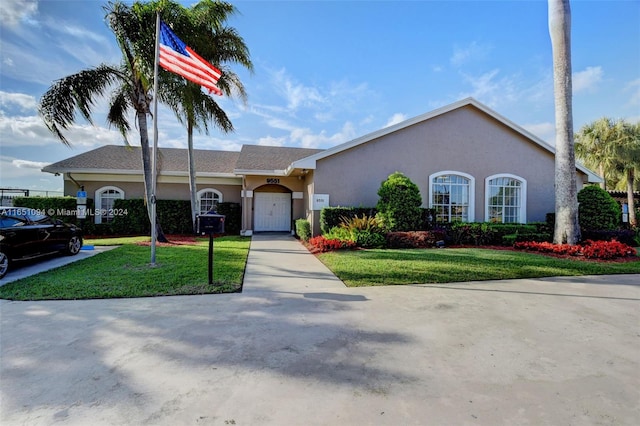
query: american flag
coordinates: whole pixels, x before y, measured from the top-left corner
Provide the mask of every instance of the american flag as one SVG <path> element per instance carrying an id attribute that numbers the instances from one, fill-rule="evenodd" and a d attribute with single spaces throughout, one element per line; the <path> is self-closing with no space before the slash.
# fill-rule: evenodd
<path id="1" fill-rule="evenodd" d="M 161 21 L 159 50 L 159 65 L 166 70 L 179 75 L 190 81 L 199 85 L 218 95 L 222 95 L 222 91 L 215 85 L 223 73 L 197 54 L 189 47 L 177 37 L 165 23 Z"/>

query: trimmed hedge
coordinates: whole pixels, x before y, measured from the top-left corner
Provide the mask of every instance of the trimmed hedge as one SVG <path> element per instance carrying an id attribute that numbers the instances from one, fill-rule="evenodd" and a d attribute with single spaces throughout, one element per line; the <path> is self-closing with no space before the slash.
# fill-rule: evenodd
<path id="1" fill-rule="evenodd" d="M 16 197 L 14 201 L 14 206 L 31 208 L 54 213 L 49 215 L 65 222 L 81 226 L 85 235 L 148 235 L 151 231 L 144 199 L 115 200 L 113 208 L 126 214 L 115 215 L 111 223 L 95 224 L 92 217 L 88 216 L 86 220 L 80 220 L 75 216 L 76 208 L 76 197 L 52 197 L 48 198 L 36 197 Z M 157 212 L 158 220 L 165 234 L 192 234 L 191 209 L 189 200 L 157 200 Z M 218 205 L 218 213 L 225 215 L 225 230 L 227 234 L 239 234 L 241 225 L 241 209 L 238 203 L 225 202 Z M 88 211 L 94 211 L 94 199 L 87 199 L 87 207 Z M 70 215 L 58 215 L 59 212 L 70 212 Z"/>
<path id="2" fill-rule="evenodd" d="M 622 212 L 620 205 L 615 200 L 607 191 L 595 185 L 591 185 L 585 187 L 578 192 L 577 197 L 579 203 L 578 210 L 580 227 L 583 232 L 587 230 L 614 230 L 618 228 L 620 224 Z"/>
<path id="3" fill-rule="evenodd" d="M 305 219 L 297 219 L 295 222 L 295 226 L 296 234 L 299 238 L 306 242 L 310 239 L 311 235 L 311 227 L 309 221 Z"/>
<path id="4" fill-rule="evenodd" d="M 421 212 L 422 198 L 418 186 L 408 177 L 400 172 L 396 171 L 389 176 L 381 185 L 377 193 L 379 197 L 377 205 L 378 215 L 382 220 L 384 228 L 390 231 L 412 231 L 420 227 L 422 211 Z"/>
<path id="5" fill-rule="evenodd" d="M 389 232 L 386 236 L 387 246 L 390 248 L 430 248 L 436 246 L 436 242 L 445 240 L 446 234 L 444 231 L 438 230 L 432 231 L 420 231 L 398 232 Z"/>

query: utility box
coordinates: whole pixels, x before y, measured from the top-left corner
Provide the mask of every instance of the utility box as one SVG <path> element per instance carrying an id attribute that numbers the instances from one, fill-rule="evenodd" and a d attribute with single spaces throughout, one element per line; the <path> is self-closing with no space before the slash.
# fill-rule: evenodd
<path id="1" fill-rule="evenodd" d="M 208 214 L 196 215 L 196 230 L 198 234 L 206 234 L 210 235 L 215 234 L 221 234 L 225 232 L 224 225 L 225 215 L 221 215 L 216 213 L 206 213 Z"/>

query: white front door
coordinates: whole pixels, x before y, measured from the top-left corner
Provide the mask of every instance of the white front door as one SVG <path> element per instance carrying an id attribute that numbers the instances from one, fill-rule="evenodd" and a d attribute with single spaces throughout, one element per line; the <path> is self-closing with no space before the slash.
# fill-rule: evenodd
<path id="1" fill-rule="evenodd" d="M 254 195 L 254 230 L 258 232 L 263 231 L 291 231 L 291 193 L 276 193 L 256 192 Z"/>

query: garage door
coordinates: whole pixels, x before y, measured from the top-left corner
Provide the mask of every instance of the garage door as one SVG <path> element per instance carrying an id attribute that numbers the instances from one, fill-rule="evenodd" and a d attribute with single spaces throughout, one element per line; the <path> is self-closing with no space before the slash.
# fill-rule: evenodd
<path id="1" fill-rule="evenodd" d="M 274 193 L 258 192 L 254 194 L 254 230 L 258 232 L 271 231 L 291 231 L 291 193 Z"/>

